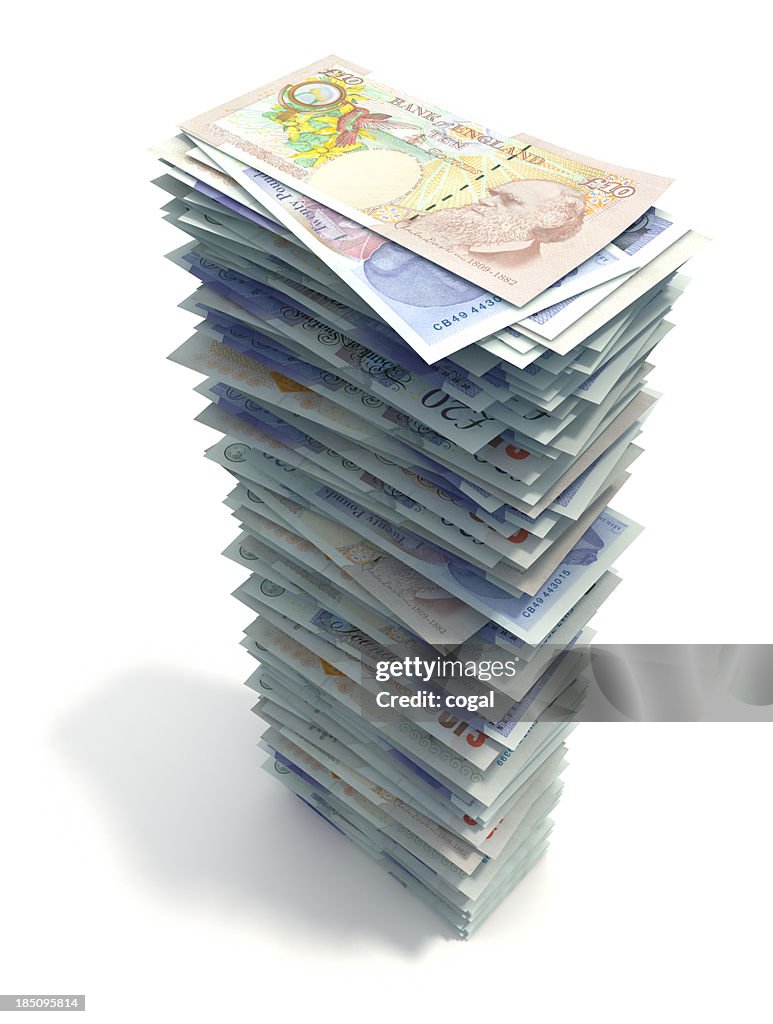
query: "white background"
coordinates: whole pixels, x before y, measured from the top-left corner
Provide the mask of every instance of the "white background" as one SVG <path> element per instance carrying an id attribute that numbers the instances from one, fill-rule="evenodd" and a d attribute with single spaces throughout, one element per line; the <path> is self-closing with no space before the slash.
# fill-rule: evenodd
<path id="1" fill-rule="evenodd" d="M 252 665 L 237 644 L 246 614 L 228 595 L 242 574 L 218 555 L 234 533 L 222 505 L 227 476 L 199 456 L 210 438 L 192 419 L 203 401 L 190 392 L 194 377 L 163 359 L 189 333 L 189 316 L 176 309 L 190 282 L 160 256 L 181 241 L 156 213 L 163 195 L 146 183 L 156 170 L 144 147 L 172 133 L 178 121 L 332 51 L 373 68 L 390 83 L 506 131 L 527 131 L 588 154 L 678 178 L 663 206 L 715 240 L 690 268 L 694 279 L 657 358 L 651 384 L 666 395 L 646 426 L 644 454 L 616 505 L 648 528 L 619 564 L 625 582 L 595 620 L 603 641 L 770 641 L 769 466 L 770 146 L 762 76 L 770 58 L 749 4 L 604 3 L 320 5 L 297 0 L 283 4 L 26 4 L 5 15 L 13 36 L 6 57 L 4 249 L 19 277 L 6 294 L 3 320 L 5 701 L 1 725 L 0 992 L 87 992 L 90 1019 L 101 1022 L 330 1017 L 342 1022 L 463 1017 L 586 1021 L 769 1020 L 771 729 L 763 725 L 584 726 L 573 737 L 566 789 L 548 856 L 471 943 L 450 941 L 430 913 L 260 772 L 251 694 L 240 685 Z"/>

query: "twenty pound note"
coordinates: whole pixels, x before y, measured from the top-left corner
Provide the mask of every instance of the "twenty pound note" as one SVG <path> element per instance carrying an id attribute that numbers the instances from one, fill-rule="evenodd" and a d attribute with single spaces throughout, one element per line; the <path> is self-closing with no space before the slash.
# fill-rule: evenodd
<path id="1" fill-rule="evenodd" d="M 189 135 L 288 185 L 394 244 L 374 245 L 364 272 L 378 278 L 379 288 L 400 301 L 417 300 L 416 255 L 424 257 L 439 268 L 431 290 L 457 289 L 460 311 L 489 293 L 520 307 L 603 248 L 657 202 L 671 180 L 582 156 L 527 135 L 507 136 L 379 82 L 359 66 L 331 55 L 182 124 Z M 343 235 L 352 229 L 342 221 Z"/>

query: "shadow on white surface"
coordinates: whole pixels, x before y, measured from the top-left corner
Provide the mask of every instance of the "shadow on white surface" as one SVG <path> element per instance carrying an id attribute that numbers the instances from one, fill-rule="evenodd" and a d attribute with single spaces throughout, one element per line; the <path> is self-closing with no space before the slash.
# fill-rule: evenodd
<path id="1" fill-rule="evenodd" d="M 262 724 L 249 710 L 251 692 L 233 683 L 149 665 L 106 680 L 85 703 L 70 709 L 56 726 L 54 745 L 95 799 L 101 818 L 111 829 L 117 856 L 127 857 L 137 874 L 139 883 L 155 897 L 199 910 L 203 902 L 219 917 L 230 915 L 267 933 L 353 947 L 368 938 L 413 955 L 433 940 L 453 937 L 448 927 L 324 821 L 259 769 L 266 754 L 255 746 Z"/>

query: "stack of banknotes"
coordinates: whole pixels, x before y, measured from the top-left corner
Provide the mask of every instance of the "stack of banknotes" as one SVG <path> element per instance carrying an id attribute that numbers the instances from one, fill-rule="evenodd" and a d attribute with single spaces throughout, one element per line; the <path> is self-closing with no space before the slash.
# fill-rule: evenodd
<path id="1" fill-rule="evenodd" d="M 636 441 L 657 396 L 646 387 L 652 351 L 672 327 L 665 318 L 687 281 L 679 271 L 703 241 L 658 206 L 669 180 L 576 154 L 527 135 L 507 136 L 386 85 L 358 65 L 330 56 L 182 124 L 180 134 L 153 149 L 164 167 L 156 183 L 169 195 L 164 216 L 189 237 L 170 258 L 194 277 L 197 290 L 181 305 L 199 318 L 192 335 L 170 357 L 205 377 L 196 388 L 209 402 L 197 419 L 222 435 L 205 454 L 234 478 L 226 502 L 239 532 L 224 554 L 250 572 L 234 594 L 254 615 L 241 642 L 258 664 L 247 682 L 260 696 L 254 710 L 264 721 L 265 769 L 466 937 L 482 923 L 545 852 L 566 759 L 564 742 L 582 696 L 589 621 L 620 581 L 612 566 L 641 528 L 610 506 L 641 450 Z"/>

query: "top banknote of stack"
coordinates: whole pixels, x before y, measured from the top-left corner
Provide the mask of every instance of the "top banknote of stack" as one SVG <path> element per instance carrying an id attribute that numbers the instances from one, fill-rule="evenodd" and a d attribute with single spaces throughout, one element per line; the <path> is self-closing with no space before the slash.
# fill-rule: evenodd
<path id="1" fill-rule="evenodd" d="M 182 124 L 185 134 L 156 148 L 157 155 L 195 177 L 195 188 L 249 221 L 255 233 L 242 229 L 245 244 L 257 240 L 279 257 L 291 241 L 329 267 L 329 289 L 350 307 L 383 320 L 429 364 L 471 346 L 471 360 L 480 348 L 501 358 L 515 351 L 514 365 L 523 368 L 548 349 L 564 355 L 576 342 L 565 330 L 686 233 L 665 216 L 650 217 L 645 232 L 634 227 L 655 206 L 670 180 L 578 154 L 528 135 L 507 135 L 383 84 L 359 66 L 331 55 Z"/>

